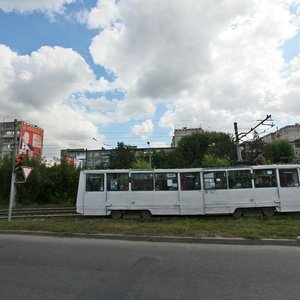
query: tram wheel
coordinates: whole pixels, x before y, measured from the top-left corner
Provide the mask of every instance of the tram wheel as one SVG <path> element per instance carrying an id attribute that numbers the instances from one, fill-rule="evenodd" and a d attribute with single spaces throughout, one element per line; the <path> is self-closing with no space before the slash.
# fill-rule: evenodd
<path id="1" fill-rule="evenodd" d="M 266 208 L 262 208 L 262 212 L 264 216 L 268 217 L 272 217 L 274 215 L 275 211 L 274 207 L 264 207 Z"/>
<path id="2" fill-rule="evenodd" d="M 236 220 L 237 219 L 243 216 L 243 209 L 239 208 L 238 208 L 234 211 L 233 216 Z"/>
<path id="3" fill-rule="evenodd" d="M 122 212 L 118 210 L 113 210 L 112 212 L 111 210 L 111 215 L 112 219 L 116 219 L 114 220 L 122 218 Z"/>
<path id="4" fill-rule="evenodd" d="M 141 213 L 141 217 L 145 219 L 150 219 L 152 215 L 150 211 L 148 210 L 142 210 Z"/>

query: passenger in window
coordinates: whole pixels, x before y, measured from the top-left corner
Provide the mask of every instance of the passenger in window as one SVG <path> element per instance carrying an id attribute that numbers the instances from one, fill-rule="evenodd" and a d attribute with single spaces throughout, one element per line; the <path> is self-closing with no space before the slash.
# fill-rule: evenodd
<path id="1" fill-rule="evenodd" d="M 236 182 L 234 186 L 234 188 L 241 188 L 242 186 L 243 185 L 239 182 Z"/>
<path id="2" fill-rule="evenodd" d="M 189 185 L 187 181 L 183 181 L 181 187 L 182 190 L 188 190 L 189 189 Z"/>
<path id="3" fill-rule="evenodd" d="M 120 191 L 127 191 L 128 190 L 128 186 L 124 185 L 125 184 L 120 184 Z"/>
<path id="4" fill-rule="evenodd" d="M 157 181 L 156 183 L 156 187 L 155 188 L 157 191 L 162 190 L 163 190 L 163 185 L 162 181 Z"/>
<path id="5" fill-rule="evenodd" d="M 280 184 L 282 187 L 286 187 L 288 185 L 287 180 L 285 176 L 281 176 L 280 179 Z"/>
<path id="6" fill-rule="evenodd" d="M 289 180 L 287 184 L 288 187 L 294 187 L 295 185 L 293 181 L 294 180 Z"/>
<path id="7" fill-rule="evenodd" d="M 134 186 L 134 190 L 141 190 L 142 188 L 142 183 L 140 181 L 136 181 Z"/>

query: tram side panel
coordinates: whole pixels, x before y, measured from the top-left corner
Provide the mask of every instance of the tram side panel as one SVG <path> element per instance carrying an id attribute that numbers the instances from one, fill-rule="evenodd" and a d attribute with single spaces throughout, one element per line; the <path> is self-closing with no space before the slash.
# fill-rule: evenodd
<path id="1" fill-rule="evenodd" d="M 78 187 L 77 193 L 76 206 L 76 212 L 82 214 L 84 213 L 84 201 L 83 196 L 84 198 L 85 182 L 85 174 L 84 176 L 83 172 L 80 172 Z"/>

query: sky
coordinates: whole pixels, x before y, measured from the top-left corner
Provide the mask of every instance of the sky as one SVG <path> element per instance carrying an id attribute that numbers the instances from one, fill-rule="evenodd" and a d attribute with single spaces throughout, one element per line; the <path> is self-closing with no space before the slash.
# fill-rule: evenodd
<path id="1" fill-rule="evenodd" d="M 273 126 L 261 126 L 256 129 L 261 136 L 282 127 L 300 122 L 300 0 L 163 0 L 0 0 L 0 121 L 11 121 L 16 118 L 43 128 L 45 133 L 43 155 L 48 158 L 59 157 L 61 149 L 74 148 L 95 149 L 116 147 L 118 142 L 141 147 L 164 147 L 170 146 L 174 129 L 199 127 L 209 131 L 219 131 L 234 134 L 234 121 L 238 124 L 239 132 L 247 132 L 267 116 L 271 114 Z"/>

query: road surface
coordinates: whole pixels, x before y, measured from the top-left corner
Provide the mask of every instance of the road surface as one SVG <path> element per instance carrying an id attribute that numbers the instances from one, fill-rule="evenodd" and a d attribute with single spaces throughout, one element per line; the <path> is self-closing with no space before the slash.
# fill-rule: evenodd
<path id="1" fill-rule="evenodd" d="M 166 299 L 282 299 L 300 299 L 300 247 L 278 246 L 194 244 L 125 241 L 94 239 L 0 234 L 0 299 L 44 299 L 102 299 L 106 300 L 115 299 L 139 299 L 143 300 Z"/>

